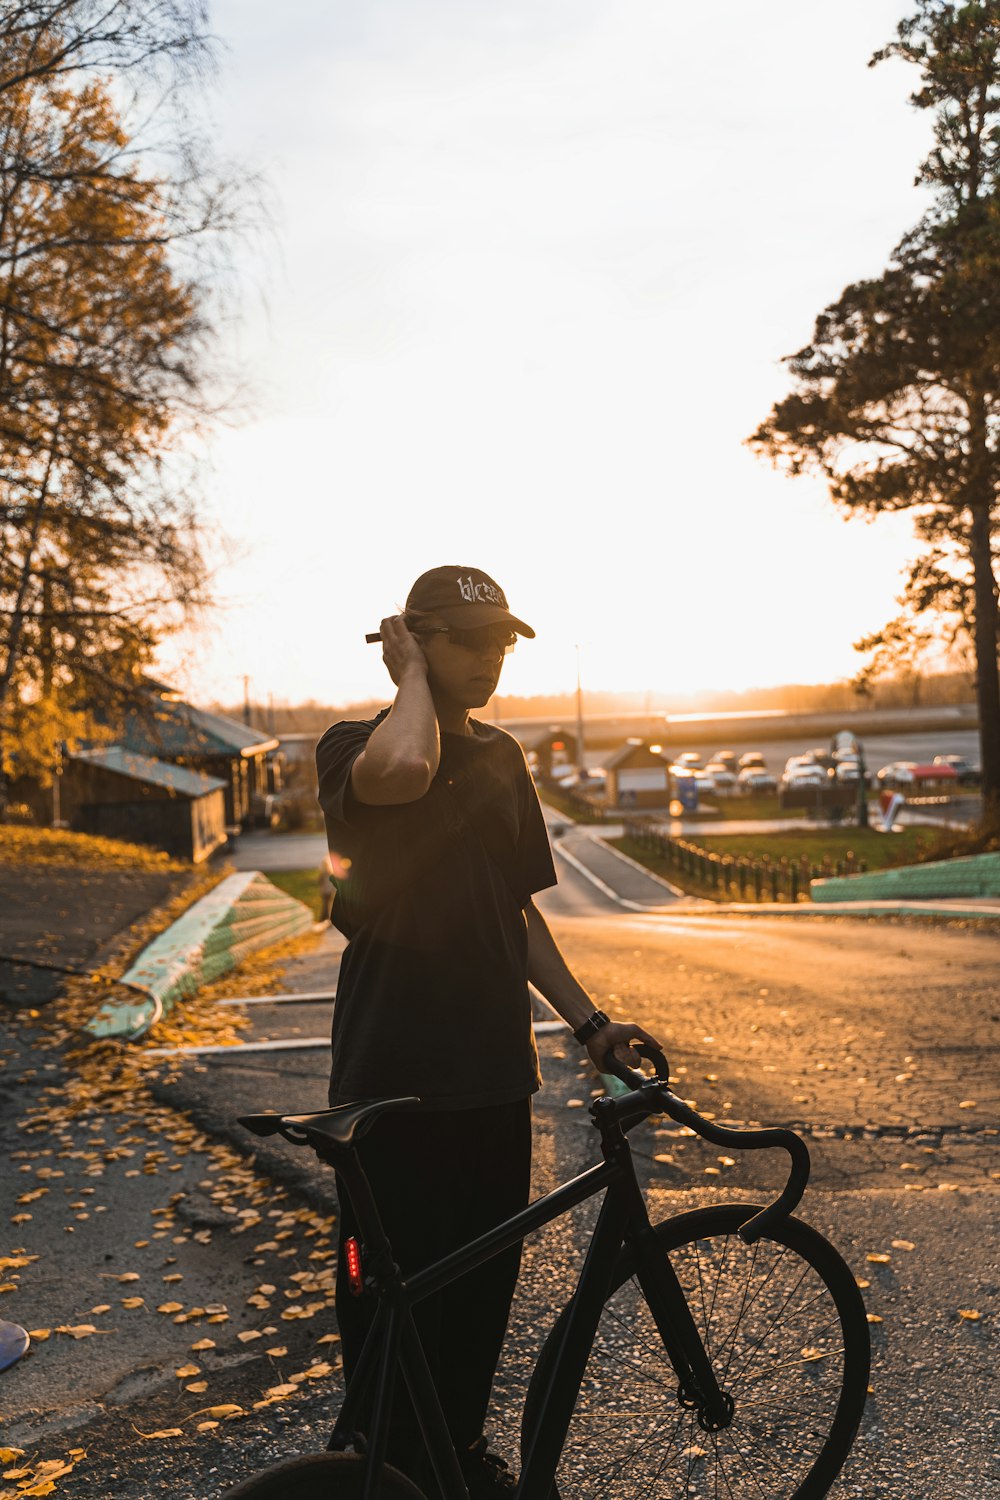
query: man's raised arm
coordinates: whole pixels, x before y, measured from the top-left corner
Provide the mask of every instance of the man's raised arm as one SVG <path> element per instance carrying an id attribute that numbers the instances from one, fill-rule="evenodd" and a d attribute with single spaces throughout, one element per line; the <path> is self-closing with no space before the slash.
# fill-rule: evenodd
<path id="1" fill-rule="evenodd" d="M 358 801 L 371 805 L 391 805 L 416 801 L 427 793 L 440 762 L 440 738 L 438 722 L 427 678 L 427 663 L 418 641 L 398 615 L 382 621 L 383 659 L 398 690 L 389 714 L 373 731 L 363 752 L 355 759 L 351 772 L 351 787 Z"/>

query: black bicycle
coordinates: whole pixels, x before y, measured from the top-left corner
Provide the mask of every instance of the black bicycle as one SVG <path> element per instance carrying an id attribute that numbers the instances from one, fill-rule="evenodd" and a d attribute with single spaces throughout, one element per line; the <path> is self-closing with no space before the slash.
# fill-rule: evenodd
<path id="1" fill-rule="evenodd" d="M 735 1131 L 706 1121 L 669 1090 L 667 1060 L 643 1045 L 656 1077 L 621 1068 L 629 1093 L 595 1099 L 590 1108 L 604 1160 L 469 1244 L 406 1279 L 400 1275 L 355 1148 L 367 1128 L 380 1114 L 417 1107 L 414 1099 L 373 1100 L 306 1115 L 257 1114 L 240 1120 L 251 1131 L 310 1146 L 345 1178 L 361 1228 L 361 1244 L 347 1245 L 351 1274 L 378 1293 L 378 1309 L 325 1452 L 280 1463 L 231 1490 L 228 1500 L 424 1500 L 420 1489 L 384 1461 L 395 1383 L 401 1373 L 415 1410 L 439 1491 L 444 1500 L 469 1499 L 413 1320 L 413 1305 L 594 1195 L 605 1194 L 575 1291 L 549 1333 L 530 1380 L 521 1426 L 522 1468 L 514 1500 L 752 1500 L 816 1500 L 827 1493 L 845 1461 L 861 1419 L 868 1385 L 870 1350 L 866 1313 L 854 1276 L 829 1241 L 792 1215 L 808 1181 L 809 1155 L 802 1138 L 785 1129 Z M 697 1209 L 652 1225 L 635 1172 L 627 1131 L 660 1112 L 726 1150 L 783 1147 L 791 1158 L 788 1182 L 769 1206 L 737 1204 Z M 372 1409 L 367 1433 L 354 1431 L 364 1402 Z"/>

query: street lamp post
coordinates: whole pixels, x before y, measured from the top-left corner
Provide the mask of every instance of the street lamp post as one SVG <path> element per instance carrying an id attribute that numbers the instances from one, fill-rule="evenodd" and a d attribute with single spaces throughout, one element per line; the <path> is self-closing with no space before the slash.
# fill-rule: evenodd
<path id="1" fill-rule="evenodd" d="M 581 672 L 580 647 L 578 643 L 575 648 L 577 660 L 576 709 L 577 768 L 581 772 L 586 770 L 584 751 L 584 726 Z"/>
<path id="2" fill-rule="evenodd" d="M 858 757 L 858 767 L 859 773 L 858 784 L 857 823 L 859 828 L 869 828 L 866 765 L 862 743 L 858 740 L 856 744 Z"/>

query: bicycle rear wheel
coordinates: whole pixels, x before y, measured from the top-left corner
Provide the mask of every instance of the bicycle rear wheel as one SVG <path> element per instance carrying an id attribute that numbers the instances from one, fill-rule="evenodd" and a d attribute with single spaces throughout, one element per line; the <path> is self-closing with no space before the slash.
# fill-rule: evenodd
<path id="1" fill-rule="evenodd" d="M 363 1455 L 344 1452 L 325 1452 L 282 1462 L 251 1477 L 235 1489 L 226 1493 L 225 1500 L 361 1500 L 367 1463 Z M 422 1491 L 400 1472 L 387 1466 L 383 1472 L 379 1490 L 380 1500 L 425 1500 Z"/>
<path id="2" fill-rule="evenodd" d="M 735 1233 L 759 1209 L 748 1204 L 695 1210 L 656 1226 L 656 1233 L 678 1277 L 721 1386 L 736 1402 L 731 1425 L 716 1433 L 701 1430 L 696 1413 L 680 1403 L 675 1374 L 634 1274 L 630 1252 L 624 1251 L 595 1336 L 553 1490 L 575 1500 L 626 1500 L 639 1496 L 663 1500 L 820 1500 L 840 1471 L 860 1423 L 869 1377 L 870 1341 L 863 1303 L 854 1277 L 835 1249 L 812 1228 L 792 1218 L 750 1248 Z M 564 1310 L 545 1343 L 529 1387 L 522 1425 L 522 1455 L 526 1452 L 558 1354 Z"/>

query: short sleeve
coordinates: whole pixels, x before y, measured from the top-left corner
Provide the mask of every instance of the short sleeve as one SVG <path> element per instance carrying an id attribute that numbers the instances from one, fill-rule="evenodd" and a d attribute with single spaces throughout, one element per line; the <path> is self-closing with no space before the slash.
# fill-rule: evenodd
<path id="1" fill-rule="evenodd" d="M 518 772 L 520 813 L 516 860 L 522 905 L 526 904 L 533 894 L 557 884 L 558 878 L 555 869 L 547 830 L 534 783 L 521 752 L 519 756 L 520 764 Z"/>
<path id="2" fill-rule="evenodd" d="M 356 815 L 358 805 L 351 790 L 351 772 L 355 761 L 366 746 L 377 721 L 341 721 L 327 730 L 319 741 L 316 752 L 319 798 L 327 823 L 350 823 Z"/>

